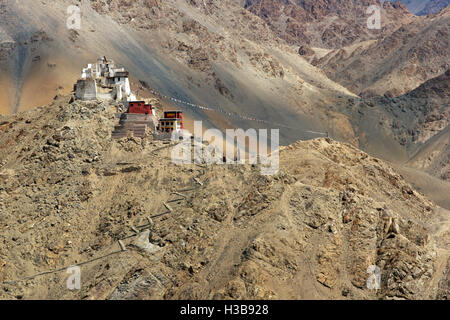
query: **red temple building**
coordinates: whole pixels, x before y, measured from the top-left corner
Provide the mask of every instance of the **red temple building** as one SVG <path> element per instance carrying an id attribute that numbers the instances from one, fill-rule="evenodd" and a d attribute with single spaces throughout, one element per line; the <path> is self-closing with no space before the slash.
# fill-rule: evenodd
<path id="1" fill-rule="evenodd" d="M 129 102 L 129 106 L 128 113 L 133 114 L 144 114 L 153 115 L 153 106 L 149 104 L 146 104 L 145 101 L 131 101 L 133 102 Z"/>

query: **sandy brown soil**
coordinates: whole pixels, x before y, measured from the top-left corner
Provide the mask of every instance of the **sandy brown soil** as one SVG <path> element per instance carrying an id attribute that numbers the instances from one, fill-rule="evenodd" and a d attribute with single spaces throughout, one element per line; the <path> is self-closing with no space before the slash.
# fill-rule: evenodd
<path id="1" fill-rule="evenodd" d="M 349 145 L 325 139 L 296 143 L 281 150 L 279 174 L 263 177 L 257 165 L 177 166 L 170 161 L 171 145 L 146 139 L 126 138 L 117 142 L 110 138 L 112 129 L 117 122 L 115 106 L 97 102 L 86 103 L 72 102 L 65 96 L 46 107 L 1 119 L 0 220 L 0 297 L 4 299 L 175 299 L 179 298 L 228 299 L 327 299 L 422 299 L 448 296 L 448 287 L 444 286 L 449 254 L 448 237 L 448 212 L 438 207 L 415 190 L 389 165 Z M 81 291 L 68 291 L 66 266 L 81 264 L 82 286 Z M 367 267 L 377 264 L 382 270 L 381 291 L 366 289 Z M 117 240 L 122 240 L 128 250 L 123 253 Z"/>

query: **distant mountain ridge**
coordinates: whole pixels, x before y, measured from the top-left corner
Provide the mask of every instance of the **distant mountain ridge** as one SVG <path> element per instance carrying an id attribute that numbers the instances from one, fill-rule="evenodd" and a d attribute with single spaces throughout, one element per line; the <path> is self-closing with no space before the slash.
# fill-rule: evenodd
<path id="1" fill-rule="evenodd" d="M 425 15 L 431 14 L 435 14 L 439 12 L 444 8 L 450 4 L 450 0 L 400 0 L 412 13 L 420 16 Z M 391 0 L 391 2 L 395 2 L 399 0 Z"/>
<path id="2" fill-rule="evenodd" d="M 331 51 L 326 55 L 312 62 L 324 70 L 331 79 L 343 85 L 359 95 L 364 96 L 381 96 L 385 94 L 392 96 L 398 96 L 414 89 L 426 81 L 444 73 L 449 68 L 448 47 L 450 16 L 450 8 L 446 8 L 435 16 L 417 17 L 412 22 L 401 27 L 391 34 L 375 41 L 368 41 L 352 46 Z"/>
<path id="3" fill-rule="evenodd" d="M 388 99 L 406 94 L 431 79 L 438 77 L 448 70 L 448 34 L 449 8 L 435 16 L 417 17 L 410 13 L 403 4 L 384 2 L 383 14 L 390 15 L 385 28 L 372 34 L 367 32 L 366 9 L 374 1 L 341 0 L 292 0 L 288 2 L 256 0 L 179 0 L 175 1 L 137 0 L 132 2 L 95 0 L 85 1 L 80 5 L 83 16 L 82 29 L 66 30 L 66 9 L 73 1 L 59 0 L 51 4 L 29 0 L 0 2 L 0 68 L 0 113 L 8 114 L 46 104 L 56 96 L 71 92 L 83 66 L 105 54 L 131 72 L 131 82 L 138 86 L 141 80 L 160 93 L 199 105 L 218 106 L 223 110 L 255 117 L 267 121 L 264 125 L 172 103 L 171 107 L 181 108 L 190 119 L 203 120 L 206 127 L 223 128 L 280 128 L 280 144 L 285 145 L 301 139 L 306 140 L 328 133 L 331 138 L 349 143 L 395 161 L 408 161 L 408 144 L 412 135 L 429 138 L 430 128 L 412 127 L 412 122 L 399 123 L 401 132 L 394 134 L 397 125 L 374 126 L 379 120 L 364 103 L 364 99 L 384 95 Z M 275 21 L 289 22 L 293 29 L 304 30 L 310 42 L 310 47 L 299 37 L 283 37 Z M 348 14 L 349 9 L 365 20 L 355 23 Z M 407 101 L 414 100 L 414 105 L 420 105 L 416 96 Z M 317 44 L 322 52 L 316 57 Z M 372 116 L 364 118 L 363 112 Z M 307 56 L 313 50 L 314 57 Z M 390 121 L 393 116 L 385 115 Z"/>
<path id="4" fill-rule="evenodd" d="M 288 43 L 306 45 L 313 47 L 317 47 L 333 49 L 339 48 L 363 41 L 375 39 L 393 32 L 402 25 L 411 21 L 414 17 L 403 4 L 385 2 L 382 9 L 383 25 L 381 30 L 367 29 L 367 20 L 369 16 L 366 11 L 371 5 L 380 4 L 375 0 L 364 0 L 360 1 L 354 0 L 293 0 L 289 1 L 279 0 L 246 0 L 242 6 L 262 18 L 281 38 L 285 39 Z"/>

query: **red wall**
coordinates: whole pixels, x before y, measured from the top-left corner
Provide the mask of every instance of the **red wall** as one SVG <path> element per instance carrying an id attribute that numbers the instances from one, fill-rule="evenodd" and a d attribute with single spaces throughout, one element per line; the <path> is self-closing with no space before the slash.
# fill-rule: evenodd
<path id="1" fill-rule="evenodd" d="M 145 102 L 138 101 L 140 102 L 130 102 L 129 104 L 129 108 L 128 113 L 135 114 L 148 114 L 152 115 L 153 113 L 152 109 L 153 109 L 151 105 L 145 104 Z"/>

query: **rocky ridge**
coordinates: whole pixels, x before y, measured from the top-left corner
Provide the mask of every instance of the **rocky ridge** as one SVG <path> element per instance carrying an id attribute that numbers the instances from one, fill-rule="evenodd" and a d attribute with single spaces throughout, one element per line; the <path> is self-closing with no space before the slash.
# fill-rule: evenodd
<path id="1" fill-rule="evenodd" d="M 1 141 L 0 196 L 0 297 L 22 299 L 39 298 L 62 299 L 256 299 L 323 299 L 417 299 L 446 297 L 445 272 L 448 261 L 448 214 L 416 191 L 387 164 L 349 145 L 326 139 L 298 142 L 280 150 L 280 172 L 274 176 L 262 176 L 258 167 L 249 165 L 177 166 L 170 161 L 171 144 L 153 141 L 150 135 L 143 139 L 130 137 L 116 141 L 110 137 L 117 120 L 117 106 L 97 102 L 83 103 L 66 96 L 57 98 L 51 105 L 16 115 L 0 118 Z M 82 266 L 82 291 L 67 291 L 65 267 L 85 262 Z M 376 264 L 381 270 L 381 291 L 367 290 L 368 268 Z M 117 240 L 121 240 L 128 250 L 123 252 Z M 59 271 L 26 278 L 50 270 Z"/>

